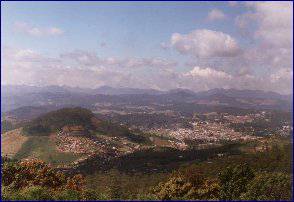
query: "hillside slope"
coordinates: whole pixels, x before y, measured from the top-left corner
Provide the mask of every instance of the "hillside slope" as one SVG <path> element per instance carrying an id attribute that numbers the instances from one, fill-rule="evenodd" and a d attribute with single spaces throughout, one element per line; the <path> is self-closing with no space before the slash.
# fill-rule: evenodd
<path id="1" fill-rule="evenodd" d="M 147 147 L 150 143 L 149 138 L 138 134 L 133 134 L 128 128 L 99 119 L 90 111 L 83 108 L 78 107 L 76 108 L 64 108 L 44 114 L 26 123 L 24 127 L 2 134 L 2 156 L 8 155 L 14 159 L 36 158 L 55 165 L 66 165 L 73 164 L 77 161 L 85 160 L 92 156 L 97 156 L 110 157 L 123 155 L 134 151 L 142 147 Z"/>

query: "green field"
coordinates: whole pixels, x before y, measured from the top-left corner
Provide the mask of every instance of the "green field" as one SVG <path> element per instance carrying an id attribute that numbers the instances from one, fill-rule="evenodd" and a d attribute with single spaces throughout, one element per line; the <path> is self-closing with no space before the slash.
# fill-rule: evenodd
<path id="1" fill-rule="evenodd" d="M 80 157 L 80 155 L 71 153 L 63 153 L 59 152 L 56 150 L 56 146 L 52 140 L 47 136 L 31 136 L 22 146 L 20 150 L 16 153 L 15 158 L 17 159 L 21 159 L 30 157 L 34 157 L 54 165 L 65 164 L 70 163 L 74 161 Z"/>

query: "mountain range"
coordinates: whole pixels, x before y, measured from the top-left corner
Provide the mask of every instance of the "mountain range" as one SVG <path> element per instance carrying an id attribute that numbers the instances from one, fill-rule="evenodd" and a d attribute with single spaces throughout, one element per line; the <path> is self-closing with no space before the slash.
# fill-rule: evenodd
<path id="1" fill-rule="evenodd" d="M 274 92 L 269 92 L 258 90 L 248 90 L 226 89 L 219 88 L 206 91 L 196 92 L 186 89 L 174 89 L 167 91 L 161 91 L 153 89 L 121 88 L 115 88 L 107 86 L 103 86 L 95 89 L 85 88 L 77 88 L 65 86 L 49 86 L 41 87 L 20 85 L 16 86 L 10 85 L 1 85 L 1 106 L 2 112 L 5 112 L 26 106 L 43 106 L 66 107 L 77 106 L 90 108 L 97 103 L 115 103 L 139 105 L 149 105 L 152 103 L 168 104 L 169 103 L 193 103 L 209 105 L 221 105 L 244 108 L 255 108 L 278 109 L 290 110 L 292 106 L 292 95 L 284 95 Z"/>

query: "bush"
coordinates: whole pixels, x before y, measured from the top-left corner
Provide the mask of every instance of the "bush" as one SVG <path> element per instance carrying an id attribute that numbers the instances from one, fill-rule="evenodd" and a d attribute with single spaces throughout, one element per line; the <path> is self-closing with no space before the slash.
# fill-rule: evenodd
<path id="1" fill-rule="evenodd" d="M 84 182 L 84 177 L 81 175 L 79 174 L 72 177 L 73 178 L 68 178 L 66 185 L 66 188 L 72 190 L 78 191 L 82 191 L 84 187 L 85 181 Z"/>
<path id="2" fill-rule="evenodd" d="M 54 199 L 53 194 L 49 189 L 44 187 L 38 186 L 31 186 L 23 189 L 20 193 L 20 198 L 22 198 L 24 200 L 52 200 Z"/>
<path id="3" fill-rule="evenodd" d="M 2 200 L 105 200 L 109 199 L 109 197 L 101 195 L 92 190 L 87 189 L 80 191 L 73 190 L 69 189 L 62 189 L 54 190 L 52 189 L 39 186 L 28 186 L 22 189 L 17 190 L 12 188 L 8 186 L 2 186 Z"/>
<path id="4" fill-rule="evenodd" d="M 105 197 L 104 197 L 100 195 L 96 192 L 95 191 L 90 189 L 87 189 L 83 191 L 82 194 L 82 200 L 100 200 L 104 198 L 105 201 Z"/>
<path id="5" fill-rule="evenodd" d="M 219 174 L 220 186 L 220 199 L 225 200 L 235 200 L 239 199 L 241 194 L 246 191 L 246 186 L 254 177 L 255 176 L 253 170 L 246 164 L 242 164 L 234 167 L 228 167 L 223 171 Z"/>
<path id="6" fill-rule="evenodd" d="M 8 186 L 4 186 L 3 183 L 1 188 L 2 190 L 1 194 L 2 196 L 2 200 L 21 200 L 21 196 L 20 196 L 19 192 L 18 192 L 14 190 L 10 187 Z"/>
<path id="7" fill-rule="evenodd" d="M 54 199 L 53 192 L 49 189 L 44 187 L 38 186 L 31 186 L 25 187 L 25 188 L 20 190 L 16 190 L 12 188 L 9 186 L 2 186 L 2 200 L 52 200 Z"/>
<path id="8" fill-rule="evenodd" d="M 66 186 L 67 180 L 64 174 L 56 171 L 44 162 L 37 160 L 27 160 L 29 161 L 17 162 L 7 162 L 2 165 L 2 184 L 5 186 L 9 186 L 15 189 L 21 189 L 25 187 L 33 185 L 38 186 L 46 187 L 55 189 L 59 187 Z"/>
<path id="9" fill-rule="evenodd" d="M 189 170 L 187 170 L 182 173 L 178 173 L 172 177 L 165 183 L 160 183 L 153 191 L 156 196 L 161 200 L 170 200 L 175 199 L 182 200 L 180 199 L 191 200 L 202 200 L 204 199 L 209 200 L 217 199 L 219 194 L 219 185 L 217 181 L 213 179 L 204 178 L 204 176 L 200 173 L 195 172 L 189 173 Z"/>
<path id="10" fill-rule="evenodd" d="M 247 185 L 247 192 L 243 194 L 242 194 L 241 198 L 245 200 L 290 200 L 291 198 L 291 176 L 287 174 L 281 173 L 262 173 L 258 175 Z"/>
<path id="11" fill-rule="evenodd" d="M 82 197 L 81 193 L 75 190 L 66 189 L 55 193 L 55 199 L 58 200 L 81 200 L 82 198 Z"/>
<path id="12" fill-rule="evenodd" d="M 191 183 L 187 183 L 185 180 L 180 177 L 173 177 L 168 180 L 168 181 L 164 183 L 160 183 L 154 190 L 154 192 L 160 200 L 164 200 L 179 199 L 186 196 L 187 193 L 192 189 L 192 185 Z"/>
<path id="13" fill-rule="evenodd" d="M 151 194 L 138 194 L 135 199 L 136 200 L 142 200 L 147 201 L 145 200 L 149 201 L 147 200 L 155 201 L 153 200 L 157 200 L 159 199 L 155 196 L 157 195 Z"/>
<path id="14" fill-rule="evenodd" d="M 21 162 L 13 162 L 9 161 L 2 164 L 2 200 L 89 200 L 108 199 L 104 196 L 97 194 L 94 190 L 85 189 L 85 183 L 83 175 L 75 175 L 71 177 L 67 177 L 62 173 L 57 171 L 50 166 L 43 162 L 38 160 L 29 160 Z"/>

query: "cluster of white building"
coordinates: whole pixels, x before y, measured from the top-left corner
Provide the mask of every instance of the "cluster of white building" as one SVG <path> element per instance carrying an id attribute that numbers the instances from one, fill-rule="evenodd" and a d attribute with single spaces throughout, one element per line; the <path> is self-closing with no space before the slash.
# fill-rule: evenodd
<path id="1" fill-rule="evenodd" d="M 252 136 L 243 134 L 238 132 L 236 132 L 225 124 L 218 123 L 204 122 L 198 122 L 194 123 L 191 124 L 193 124 L 193 128 L 192 129 L 188 128 L 166 129 L 161 129 L 153 130 L 153 132 L 156 132 L 163 135 L 165 134 L 166 135 L 181 141 L 188 140 L 198 140 L 204 142 L 209 142 L 230 141 L 243 141 L 257 139 L 257 137 Z"/>
<path id="2" fill-rule="evenodd" d="M 57 147 L 58 151 L 63 152 L 67 152 L 79 154 L 88 154 L 96 152 L 97 148 L 96 144 L 92 141 L 89 139 L 85 137 L 76 136 L 72 136 L 63 132 L 59 132 L 58 134 L 57 132 L 56 139 Z"/>

